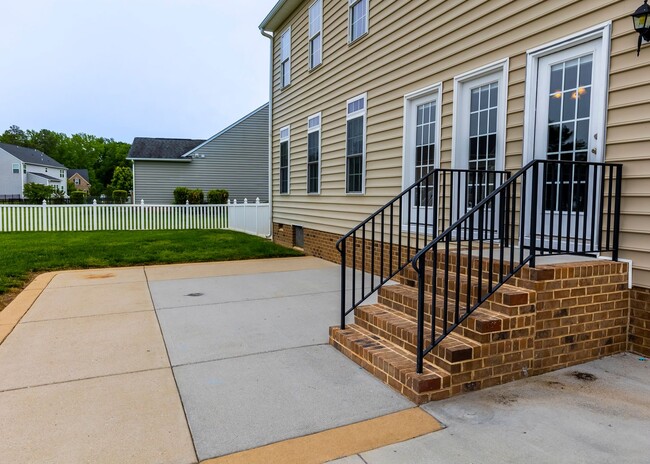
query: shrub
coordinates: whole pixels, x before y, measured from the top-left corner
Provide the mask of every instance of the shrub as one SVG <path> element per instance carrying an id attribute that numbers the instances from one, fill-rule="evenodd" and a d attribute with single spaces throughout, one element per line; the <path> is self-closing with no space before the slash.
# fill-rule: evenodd
<path id="1" fill-rule="evenodd" d="M 70 203 L 73 204 L 81 204 L 85 203 L 85 192 L 79 190 L 75 190 L 70 193 Z"/>
<path id="2" fill-rule="evenodd" d="M 61 204 L 65 203 L 66 195 L 64 191 L 57 188 L 55 188 L 50 198 L 51 203 L 54 204 Z"/>
<path id="3" fill-rule="evenodd" d="M 125 203 L 128 194 L 127 191 L 123 190 L 114 190 L 112 196 L 114 202 L 118 204 L 122 204 Z"/>
<path id="4" fill-rule="evenodd" d="M 200 189 L 192 189 L 194 190 L 189 190 L 187 198 L 190 204 L 202 204 L 204 199 L 204 194 L 202 190 Z"/>
<path id="5" fill-rule="evenodd" d="M 174 199 L 174 203 L 180 205 L 185 204 L 188 199 L 189 191 L 189 189 L 185 187 L 176 187 L 173 192 Z"/>
<path id="6" fill-rule="evenodd" d="M 33 183 L 27 183 L 24 185 L 23 194 L 26 200 L 30 203 L 39 204 L 43 202 L 43 200 L 49 201 L 54 193 L 56 189 L 52 186 L 48 186 L 31 182 Z"/>
<path id="7" fill-rule="evenodd" d="M 229 195 L 228 191 L 223 189 L 219 189 L 215 190 L 210 190 L 208 193 L 208 203 L 213 204 L 226 204 L 228 199 Z"/>

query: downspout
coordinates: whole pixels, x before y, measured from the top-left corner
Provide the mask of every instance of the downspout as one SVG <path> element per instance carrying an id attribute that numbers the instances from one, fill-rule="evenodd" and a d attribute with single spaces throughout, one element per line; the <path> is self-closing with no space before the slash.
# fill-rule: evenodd
<path id="1" fill-rule="evenodd" d="M 269 217 L 269 230 L 270 232 L 267 238 L 273 239 L 273 203 L 272 190 L 273 186 L 272 167 L 272 135 L 273 86 L 273 35 L 260 28 L 260 31 L 262 35 L 270 40 L 269 69 L 269 100 L 268 143 L 268 167 L 269 171 L 268 176 L 268 189 Z"/>

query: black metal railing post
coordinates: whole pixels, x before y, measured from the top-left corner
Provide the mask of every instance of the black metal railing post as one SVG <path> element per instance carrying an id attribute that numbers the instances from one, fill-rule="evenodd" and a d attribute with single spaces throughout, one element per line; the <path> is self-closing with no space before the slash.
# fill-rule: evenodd
<path id="1" fill-rule="evenodd" d="M 618 164 L 616 167 L 616 187 L 615 198 L 614 215 L 613 244 L 612 257 L 613 261 L 618 261 L 619 249 L 620 220 L 621 212 L 622 180 L 622 164 Z"/>
<path id="2" fill-rule="evenodd" d="M 416 268 L 418 276 L 418 294 L 417 317 L 417 349 L 416 372 L 420 375 L 423 371 L 423 366 L 424 334 L 424 329 L 425 281 L 425 256 L 427 255 L 422 253 L 418 261 L 418 267 Z M 432 313 L 432 327 L 435 323 L 435 315 Z M 433 278 L 435 278 L 435 268 L 433 271 Z"/>
<path id="3" fill-rule="evenodd" d="M 538 186 L 539 179 L 538 170 L 539 164 L 536 163 L 532 165 L 533 172 L 532 177 L 531 207 L 530 209 L 531 219 L 530 242 L 530 253 L 531 257 L 530 262 L 530 267 L 535 268 L 535 263 L 537 239 L 537 227 L 538 207 L 537 203 L 539 184 Z M 523 189 L 528 187 L 522 184 L 522 189 Z"/>
<path id="4" fill-rule="evenodd" d="M 341 319 L 340 326 L 341 330 L 345 330 L 346 306 L 345 302 L 346 300 L 346 242 L 344 239 L 341 243 L 340 254 L 341 252 Z"/>

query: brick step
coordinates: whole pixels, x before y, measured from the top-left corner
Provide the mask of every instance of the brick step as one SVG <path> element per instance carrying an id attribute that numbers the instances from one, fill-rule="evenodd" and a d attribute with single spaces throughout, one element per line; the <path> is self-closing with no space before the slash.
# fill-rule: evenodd
<path id="1" fill-rule="evenodd" d="M 417 323 L 416 319 L 382 305 L 376 304 L 357 307 L 355 311 L 355 324 L 369 332 L 415 355 L 417 339 Z M 482 344 L 465 338 L 453 331 L 444 339 L 426 356 L 426 360 L 453 374 L 463 372 L 463 362 L 470 361 L 475 358 L 480 358 L 482 354 Z M 425 345 L 431 342 L 431 328 L 428 324 L 424 329 L 424 335 Z"/>
<path id="2" fill-rule="evenodd" d="M 476 342 L 484 343 L 509 337 L 508 331 L 515 327 L 517 321 L 511 316 L 485 308 L 479 307 L 456 329 L 457 333 Z M 384 286 L 379 292 L 378 303 L 405 314 L 413 318 L 417 318 L 417 303 L 418 299 L 417 290 L 413 287 L 401 285 Z M 436 327 L 443 327 L 443 319 L 444 297 L 436 296 Z M 425 323 L 431 325 L 431 294 L 425 294 Z M 448 302 L 448 323 L 454 320 L 455 310 L 452 302 Z"/>
<path id="3" fill-rule="evenodd" d="M 494 274 L 498 274 L 501 270 L 500 255 L 500 248 L 496 246 L 493 250 L 493 257 L 492 266 L 490 266 L 489 251 L 489 247 L 484 247 L 482 258 L 483 263 L 482 270 L 485 276 L 491 267 Z M 446 260 L 444 251 L 438 251 L 438 256 L 436 264 L 438 268 L 444 270 L 446 264 L 451 272 L 456 272 L 459 253 L 455 249 L 455 243 L 451 250 Z M 467 249 L 462 249 L 460 255 L 460 272 L 462 276 L 467 274 L 469 258 L 469 253 Z M 472 275 L 478 276 L 479 260 L 479 250 L 476 248 L 472 248 Z M 504 249 L 503 269 L 503 273 L 507 273 L 511 270 L 510 261 L 510 254 L 508 249 Z M 433 252 L 429 252 L 424 259 L 427 267 L 433 267 Z M 515 266 L 519 256 L 515 252 Z M 444 245 L 440 245 L 440 248 L 444 249 Z"/>
<path id="4" fill-rule="evenodd" d="M 533 312 L 536 299 L 536 291 L 505 284 L 496 290 L 484 304 L 485 308 L 510 316 L 518 315 Z M 465 275 L 460 275 L 460 299 L 461 307 L 466 305 L 467 300 L 468 282 L 470 286 L 470 304 L 476 303 L 479 293 L 479 284 L 477 276 L 469 278 Z M 397 280 L 405 286 L 417 287 L 417 272 L 411 268 L 405 268 Z M 450 271 L 447 276 L 448 290 L 448 298 L 453 300 L 456 296 L 456 285 L 457 275 Z M 436 295 L 444 297 L 444 288 L 445 272 L 438 272 L 436 276 Z M 425 292 L 430 294 L 432 290 L 433 270 L 429 267 L 425 272 Z M 487 295 L 489 282 L 483 278 L 481 297 Z"/>
<path id="5" fill-rule="evenodd" d="M 449 373 L 425 360 L 422 374 L 416 374 L 416 356 L 354 324 L 350 324 L 343 330 L 336 326 L 330 328 L 330 344 L 376 377 L 416 403 L 421 404 L 433 400 L 445 398 L 450 396 L 451 377 Z"/>

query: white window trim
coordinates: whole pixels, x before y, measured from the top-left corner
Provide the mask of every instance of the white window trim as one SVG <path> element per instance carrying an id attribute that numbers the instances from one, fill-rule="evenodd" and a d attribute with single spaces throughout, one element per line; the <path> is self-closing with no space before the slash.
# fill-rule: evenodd
<path id="1" fill-rule="evenodd" d="M 452 126 L 452 137 L 451 164 L 452 168 L 457 168 L 464 169 L 467 167 L 458 165 L 458 148 L 457 144 L 461 142 L 458 138 L 459 132 L 460 104 L 461 100 L 460 96 L 464 86 L 470 84 L 474 81 L 486 76 L 498 74 L 500 92 L 499 92 L 497 114 L 497 143 L 495 167 L 496 170 L 504 170 L 505 164 L 506 127 L 509 77 L 509 57 L 481 67 L 459 75 L 454 78 L 454 92 Z"/>
<path id="2" fill-rule="evenodd" d="M 308 19 L 309 24 L 307 29 L 308 41 L 308 69 L 310 70 L 315 69 L 322 65 L 323 61 L 323 25 L 324 21 L 323 14 L 324 7 L 323 6 L 323 0 L 317 0 L 310 5 L 307 11 Z M 316 33 L 312 35 L 310 29 L 310 19 L 309 15 L 311 8 L 319 1 L 320 1 L 320 30 Z M 321 48 L 320 53 L 320 62 L 312 67 L 311 59 L 312 49 L 312 41 L 319 33 L 320 35 Z"/>
<path id="3" fill-rule="evenodd" d="M 306 190 L 309 195 L 320 195 L 321 191 L 321 173 L 322 151 L 322 133 L 321 129 L 322 125 L 322 118 L 321 111 L 317 113 L 312 115 L 307 118 L 307 134 L 318 131 L 318 154 L 319 152 L 318 161 L 318 175 L 317 190 L 314 192 L 309 192 L 309 151 L 307 154 L 307 175 Z M 309 126 L 309 121 L 318 116 L 319 124 L 311 128 Z M 307 150 L 309 150 L 309 142 L 307 142 Z"/>
<path id="4" fill-rule="evenodd" d="M 281 171 L 282 167 L 281 162 L 281 148 L 280 148 L 279 165 L 279 189 L 280 195 L 289 195 L 291 192 L 291 146 L 290 142 L 291 134 L 291 130 L 290 125 L 280 128 L 280 147 L 282 143 L 286 141 L 287 143 L 287 191 L 282 193 L 281 175 Z M 287 130 L 287 136 L 283 138 L 281 134 L 285 130 Z"/>
<path id="5" fill-rule="evenodd" d="M 346 143 L 345 152 L 345 187 L 346 195 L 365 195 L 366 171 L 366 147 L 367 125 L 367 93 L 363 93 L 346 101 L 346 130 L 345 145 Z M 362 160 L 362 169 L 361 192 L 348 192 L 348 164 L 347 160 L 348 156 L 347 149 L 347 121 L 361 116 L 363 117 L 363 137 Z M 355 111 L 352 113 L 348 113 L 348 105 L 353 102 L 361 99 L 363 99 L 364 103 L 364 109 Z"/>
<path id="6" fill-rule="evenodd" d="M 12 168 L 11 166 L 12 172 L 12 174 L 20 174 L 20 163 L 12 163 Z M 18 172 L 13 172 L 17 169 Z"/>
<path id="7" fill-rule="evenodd" d="M 602 40 L 601 57 L 606 66 L 604 88 L 609 89 L 611 34 L 612 22 L 608 21 L 595 26 L 527 51 L 526 79 L 525 92 L 524 118 L 523 153 L 522 165 L 529 163 L 534 157 L 536 108 L 537 96 L 537 78 L 539 70 L 539 60 L 543 57 L 597 39 Z M 600 103 L 605 110 L 605 117 L 601 118 L 602 122 L 598 129 L 599 137 L 596 148 L 599 153 L 603 153 L 602 159 L 606 160 L 605 144 L 607 123 L 606 112 L 608 105 L 608 93 L 607 89 L 604 93 L 604 100 Z"/>
<path id="8" fill-rule="evenodd" d="M 356 42 L 367 35 L 368 35 L 369 31 L 369 26 L 370 4 L 370 0 L 367 0 L 367 8 L 365 22 L 365 32 L 358 37 L 353 40 L 352 37 L 352 8 L 358 3 L 363 0 L 348 0 L 348 45 Z"/>
<path id="9" fill-rule="evenodd" d="M 291 44 L 291 25 L 280 35 L 280 88 L 282 89 L 288 87 L 291 83 L 291 67 L 292 69 L 291 60 L 292 49 Z M 289 34 L 289 47 L 288 56 L 283 61 L 282 52 L 282 45 L 283 39 L 286 34 Z M 289 77 L 288 81 L 285 86 L 284 72 L 284 68 L 283 64 L 288 61 L 289 73 Z"/>
<path id="10" fill-rule="evenodd" d="M 414 167 L 411 161 L 411 150 L 415 148 L 410 146 L 407 131 L 412 127 L 413 123 L 410 110 L 415 101 L 423 97 L 435 96 L 438 109 L 436 116 L 436 138 L 437 136 L 436 150 L 434 154 L 434 164 L 436 168 L 440 168 L 440 151 L 441 129 L 441 113 L 443 89 L 442 81 L 404 95 L 403 135 L 402 172 L 402 190 L 404 190 L 413 183 L 410 180 Z"/>

